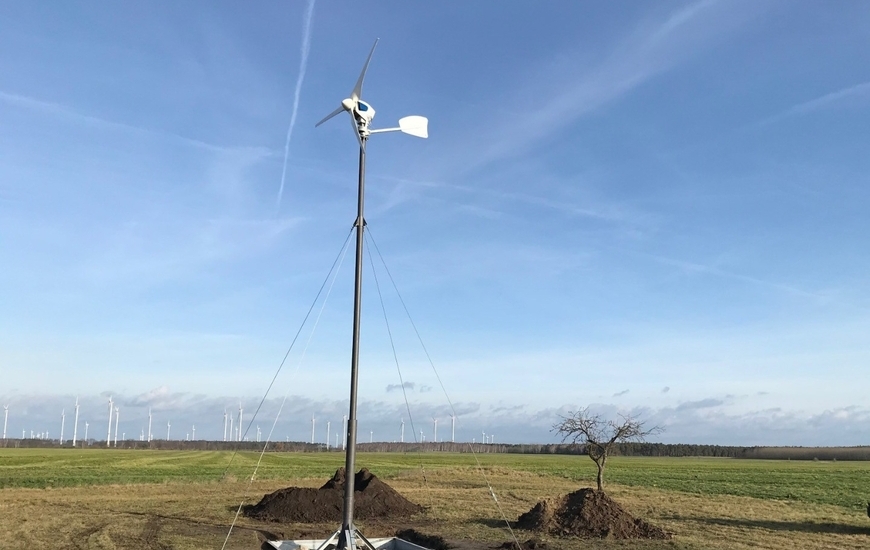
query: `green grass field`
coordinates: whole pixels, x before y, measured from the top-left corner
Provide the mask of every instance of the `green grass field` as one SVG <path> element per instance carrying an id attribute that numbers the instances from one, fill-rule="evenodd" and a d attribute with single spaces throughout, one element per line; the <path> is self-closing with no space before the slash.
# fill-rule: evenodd
<path id="1" fill-rule="evenodd" d="M 255 502 L 265 493 L 289 485 L 314 486 L 324 483 L 345 460 L 341 453 L 265 453 L 253 482 L 251 476 L 260 455 L 248 452 L 127 450 L 89 449 L 0 449 L 0 548 L 33 548 L 58 539 L 64 548 L 215 548 L 240 501 Z M 597 541 L 591 548 L 870 548 L 870 521 L 864 513 L 870 494 L 870 462 L 781 461 L 707 458 L 613 458 L 609 461 L 606 476 L 607 492 L 632 512 L 673 532 L 676 539 L 666 542 Z M 493 454 L 478 455 L 480 468 L 473 455 L 449 453 L 358 453 L 358 463 L 428 510 L 420 525 L 437 526 L 437 531 L 453 537 L 495 542 L 504 541 L 505 527 L 486 487 L 489 479 L 507 518 L 513 520 L 541 498 L 563 494 L 594 483 L 595 465 L 585 456 Z M 251 548 L 251 529 L 276 527 L 242 519 L 239 534 L 229 548 Z M 554 540 L 550 546 L 555 550 L 576 547 L 576 542 Z M 290 525 L 288 533 L 305 533 L 309 527 Z"/>
<path id="2" fill-rule="evenodd" d="M 747 460 L 707 458 L 633 458 L 613 457 L 608 462 L 605 481 L 620 485 L 655 488 L 699 495 L 730 495 L 841 506 L 859 511 L 864 509 L 870 496 L 870 462 L 850 462 Z M 178 482 L 193 483 L 218 482 L 226 474 L 237 479 L 249 479 L 260 455 L 254 453 L 233 453 L 218 451 L 156 451 L 45 449 L 0 449 L 0 488 L 23 487 L 35 488 Z M 487 454 L 479 457 L 485 469 L 501 468 L 574 480 L 580 485 L 593 485 L 595 465 L 586 457 L 559 455 L 531 455 Z M 343 464 L 344 456 L 338 453 L 266 453 L 257 471 L 257 479 L 268 480 L 327 477 Z M 404 471 L 419 469 L 422 463 L 424 469 L 477 467 L 471 454 L 441 454 L 359 453 L 357 462 L 387 479 Z"/>

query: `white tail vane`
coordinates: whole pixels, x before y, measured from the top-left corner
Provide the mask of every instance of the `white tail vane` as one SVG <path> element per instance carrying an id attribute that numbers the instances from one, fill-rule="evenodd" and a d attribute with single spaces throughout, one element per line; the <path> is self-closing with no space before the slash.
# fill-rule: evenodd
<path id="1" fill-rule="evenodd" d="M 361 99 L 364 80 L 369 65 L 378 42 L 376 39 L 353 90 L 350 97 L 342 100 L 341 105 L 317 123 L 316 128 L 328 120 L 343 112 L 348 112 L 351 116 L 351 123 L 361 148 L 365 149 L 365 142 L 370 134 L 398 131 L 422 138 L 428 138 L 428 118 L 420 116 L 408 116 L 399 120 L 399 127 L 380 129 L 372 129 L 368 127 L 374 117 L 376 110 L 369 104 Z"/>

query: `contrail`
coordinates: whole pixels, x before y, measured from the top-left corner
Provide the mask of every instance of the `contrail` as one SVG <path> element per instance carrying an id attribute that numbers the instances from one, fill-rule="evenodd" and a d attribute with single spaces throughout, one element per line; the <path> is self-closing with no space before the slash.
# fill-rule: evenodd
<path id="1" fill-rule="evenodd" d="M 313 15 L 315 0 L 309 0 L 305 16 L 302 39 L 300 68 L 295 90 L 290 123 L 288 128 L 285 146 L 283 166 L 277 202 L 277 206 L 280 207 L 285 183 L 289 147 L 292 133 L 296 120 L 302 83 L 305 75 L 310 46 L 310 32 Z"/>

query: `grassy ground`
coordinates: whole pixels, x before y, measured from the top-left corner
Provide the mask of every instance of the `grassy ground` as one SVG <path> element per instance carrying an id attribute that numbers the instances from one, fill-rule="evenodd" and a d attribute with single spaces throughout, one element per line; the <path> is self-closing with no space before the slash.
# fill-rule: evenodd
<path id="1" fill-rule="evenodd" d="M 0 548 L 143 548 L 150 549 L 221 548 L 239 503 L 257 501 L 263 494 L 285 486 L 320 486 L 344 461 L 339 453 L 290 453 L 265 455 L 253 483 L 249 479 L 259 456 L 249 452 L 234 456 L 225 452 L 137 451 L 50 449 L 0 449 Z M 616 457 L 609 462 L 607 492 L 631 512 L 676 534 L 673 542 L 613 541 L 583 542 L 583 546 L 595 548 L 870 548 L 870 521 L 865 514 L 865 500 L 870 497 L 870 464 L 863 462 L 756 461 L 720 459 L 652 459 Z M 594 465 L 586 457 L 538 455 L 482 455 L 480 469 L 472 456 L 455 454 L 388 454 L 360 453 L 357 460 L 410 499 L 429 508 L 425 514 L 407 523 L 422 532 L 480 541 L 492 546 L 511 539 L 501 515 L 512 521 L 541 498 L 563 494 L 593 483 Z M 240 517 L 226 548 L 257 548 L 256 528 L 291 537 L 324 537 L 338 526 L 261 524 Z M 372 524 L 360 526 L 371 536 L 390 534 L 398 525 Z M 578 541 L 545 538 L 555 550 L 579 547 Z M 492 485 L 499 502 L 493 502 L 486 480 Z M 524 540 L 533 534 L 518 532 L 517 537 Z"/>

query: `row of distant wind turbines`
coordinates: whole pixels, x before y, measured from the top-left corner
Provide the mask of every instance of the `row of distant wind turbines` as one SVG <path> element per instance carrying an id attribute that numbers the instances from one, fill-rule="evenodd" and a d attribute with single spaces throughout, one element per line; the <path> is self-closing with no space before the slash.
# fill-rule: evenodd
<path id="1" fill-rule="evenodd" d="M 223 441 L 243 441 L 243 409 L 240 403 L 237 416 L 224 411 L 223 418 L 224 424 Z M 106 447 L 117 446 L 118 438 L 120 408 L 113 402 L 113 398 L 109 396 L 109 418 L 106 443 Z M 342 432 L 336 432 L 334 448 L 340 446 L 344 450 L 347 442 L 341 435 L 347 431 L 347 415 L 342 417 Z M 77 397 L 74 408 L 75 412 L 72 445 L 76 446 L 78 439 L 79 413 L 79 405 Z M 149 408 L 147 437 L 143 429 L 140 440 L 149 442 L 153 441 L 152 424 L 152 412 Z M 7 430 L 9 405 L 4 405 L 3 439 L 7 439 Z M 61 413 L 60 444 L 64 444 L 65 414 L 65 408 Z M 316 444 L 316 417 L 312 416 L 311 423 L 311 444 Z M 455 442 L 456 416 L 451 414 L 451 435 L 450 442 Z M 331 422 L 327 420 L 325 447 L 330 449 Z M 437 442 L 438 419 L 433 417 L 432 443 Z M 405 443 L 405 420 L 401 418 L 399 442 Z M 483 432 L 481 442 L 490 444 L 494 443 L 494 435 Z M 31 438 L 48 439 L 48 432 L 36 433 L 31 432 Z M 171 421 L 167 421 L 166 441 L 170 439 L 171 427 Z M 195 441 L 196 428 L 194 424 L 188 438 Z M 84 441 L 88 440 L 89 423 L 85 421 L 85 430 Z M 258 443 L 261 439 L 261 429 L 257 426 L 256 439 Z M 419 442 L 425 442 L 425 434 L 421 428 Z M 373 431 L 370 431 L 370 443 L 373 443 Z M 26 431 L 22 430 L 22 439 L 24 439 Z M 126 433 L 120 438 L 124 441 Z"/>
<path id="2" fill-rule="evenodd" d="M 342 431 L 335 433 L 335 441 L 334 448 L 337 448 L 340 444 L 343 451 L 346 446 L 346 439 L 340 437 L 347 432 L 347 415 L 342 417 Z M 316 444 L 316 418 L 312 415 L 311 424 L 311 443 Z M 455 442 L 455 433 L 456 419 L 455 415 L 451 415 L 451 434 L 450 443 Z M 403 417 L 400 426 L 400 434 L 399 443 L 405 443 L 405 422 Z M 432 443 L 438 442 L 437 435 L 438 419 L 433 417 L 433 434 Z M 326 440 L 325 442 L 327 449 L 330 448 L 330 439 L 331 421 L 327 421 L 326 434 Z M 487 438 L 484 431 L 482 441 L 491 443 L 494 442 L 494 436 Z M 420 431 L 420 442 L 425 442 L 425 435 L 422 429 Z M 370 431 L 370 438 L 369 443 L 373 443 L 373 431 Z"/>

